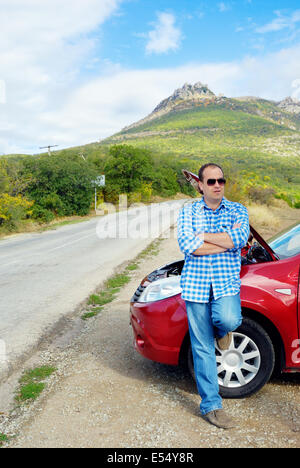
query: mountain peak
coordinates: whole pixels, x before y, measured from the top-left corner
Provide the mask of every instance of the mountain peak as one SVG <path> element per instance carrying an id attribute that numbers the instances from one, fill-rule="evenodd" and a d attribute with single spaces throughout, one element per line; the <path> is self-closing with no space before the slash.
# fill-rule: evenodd
<path id="1" fill-rule="evenodd" d="M 158 117 L 167 113 L 172 110 L 176 107 L 181 106 L 188 106 L 196 102 L 202 101 L 210 99 L 218 99 L 215 95 L 208 87 L 208 85 L 198 82 L 193 85 L 186 82 L 182 87 L 175 90 L 172 95 L 160 102 L 160 103 L 152 112 L 152 113 L 143 119 L 124 128 L 123 131 L 129 130 L 152 120 Z"/>
<path id="2" fill-rule="evenodd" d="M 176 89 L 173 94 L 169 97 L 165 99 L 154 109 L 153 113 L 157 112 L 163 109 L 168 108 L 179 101 L 197 101 L 210 98 L 215 97 L 215 95 L 208 87 L 208 85 L 198 82 L 193 85 L 188 83 L 184 83 L 183 87 Z"/>
<path id="3" fill-rule="evenodd" d="M 243 101 L 250 104 L 262 101 L 265 101 L 259 97 L 251 96 L 246 96 L 235 98 L 228 98 L 224 95 L 220 93 L 217 97 L 209 88 L 208 85 L 204 84 L 201 82 L 196 82 L 195 84 L 185 83 L 182 87 L 177 89 L 167 98 L 161 101 L 149 115 L 142 119 L 124 128 L 122 131 L 127 131 L 140 126 L 171 112 L 185 110 L 199 106 L 213 104 L 222 106 L 232 110 L 233 108 L 241 110 L 240 105 L 242 100 Z M 300 115 L 300 101 L 291 97 L 289 97 L 279 102 L 273 101 L 268 101 L 273 105 L 278 107 L 282 111 L 292 114 Z M 244 110 L 245 112 L 256 113 L 261 116 L 264 115 L 260 109 L 254 105 L 251 110 L 246 106 Z"/>

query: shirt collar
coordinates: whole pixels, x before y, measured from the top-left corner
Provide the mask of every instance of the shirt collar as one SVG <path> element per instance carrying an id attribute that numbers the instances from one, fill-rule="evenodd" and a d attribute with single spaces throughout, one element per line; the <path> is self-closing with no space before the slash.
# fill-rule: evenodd
<path id="1" fill-rule="evenodd" d="M 224 197 L 223 197 L 219 206 L 215 212 L 217 212 L 223 208 L 225 209 L 228 208 L 228 200 Z M 211 210 L 213 209 L 209 208 L 204 200 L 204 198 L 203 196 L 201 200 L 199 200 L 200 207 L 203 209 Z"/>

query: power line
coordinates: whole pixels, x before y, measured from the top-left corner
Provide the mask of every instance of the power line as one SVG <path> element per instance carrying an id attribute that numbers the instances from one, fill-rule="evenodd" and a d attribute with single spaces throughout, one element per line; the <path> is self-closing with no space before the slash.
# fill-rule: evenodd
<path id="1" fill-rule="evenodd" d="M 40 149 L 48 149 L 48 153 L 50 157 L 51 154 L 51 148 L 59 146 L 60 145 L 47 145 L 49 146 L 40 147 Z"/>

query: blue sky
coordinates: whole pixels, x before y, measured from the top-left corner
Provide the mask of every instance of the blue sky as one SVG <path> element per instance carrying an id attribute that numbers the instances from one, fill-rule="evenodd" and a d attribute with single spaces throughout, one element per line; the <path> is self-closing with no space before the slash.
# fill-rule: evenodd
<path id="1" fill-rule="evenodd" d="M 0 0 L 0 26 L 2 33 L 0 48 L 0 153 L 37 153 L 41 145 L 56 144 L 61 148 L 97 141 L 110 135 L 150 113 L 158 103 L 186 82 L 194 83 L 200 81 L 206 84 L 217 94 L 222 93 L 228 96 L 254 95 L 279 101 L 289 95 L 300 99 L 300 0 L 226 0 L 222 1 L 166 0 Z"/>
<path id="2" fill-rule="evenodd" d="M 114 16 L 102 27 L 103 41 L 99 51 L 101 56 L 127 67 L 153 67 L 178 66 L 190 61 L 229 61 L 241 59 L 247 54 L 259 54 L 279 50 L 284 44 L 288 45 L 296 44 L 300 37 L 300 21 L 292 22 L 293 15 L 297 9 L 297 3 L 300 12 L 300 3 L 294 0 L 285 2 L 276 0 L 270 1 L 259 0 L 213 1 L 206 2 L 202 1 L 148 1 L 133 0 L 123 3 L 119 11 L 119 16 Z M 155 48 L 145 53 L 145 48 L 150 40 L 149 33 L 157 28 L 162 14 L 168 14 L 173 20 L 173 28 L 178 30 L 178 35 L 174 42 L 174 47 L 163 49 Z"/>

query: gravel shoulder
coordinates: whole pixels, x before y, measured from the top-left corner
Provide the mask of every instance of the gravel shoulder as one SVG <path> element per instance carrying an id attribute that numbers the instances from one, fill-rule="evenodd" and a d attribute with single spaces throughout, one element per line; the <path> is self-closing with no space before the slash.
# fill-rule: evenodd
<path id="1" fill-rule="evenodd" d="M 132 273 L 130 282 L 125 286 L 114 301 L 106 305 L 99 315 L 85 322 L 81 320 L 82 311 L 67 320 L 59 333 L 49 338 L 26 364 L 25 368 L 44 365 L 56 366 L 57 370 L 49 379 L 42 395 L 33 403 L 12 409 L 14 405 L 12 397 L 21 371 L 13 375 L 0 389 L 0 431 L 11 437 L 6 446 L 10 448 L 87 447 L 112 448 L 146 447 L 159 448 L 233 447 L 286 447 L 293 448 L 300 447 L 300 391 L 300 375 L 290 375 L 271 381 L 258 393 L 247 399 L 224 401 L 224 408 L 237 421 L 237 428 L 226 431 L 213 427 L 199 417 L 200 400 L 193 380 L 183 369 L 151 362 L 141 357 L 133 348 L 132 330 L 129 324 L 129 301 L 140 281 L 146 274 L 163 264 L 182 257 L 174 237 L 160 242 L 158 255 L 146 258 L 139 264 L 139 268 Z"/>

